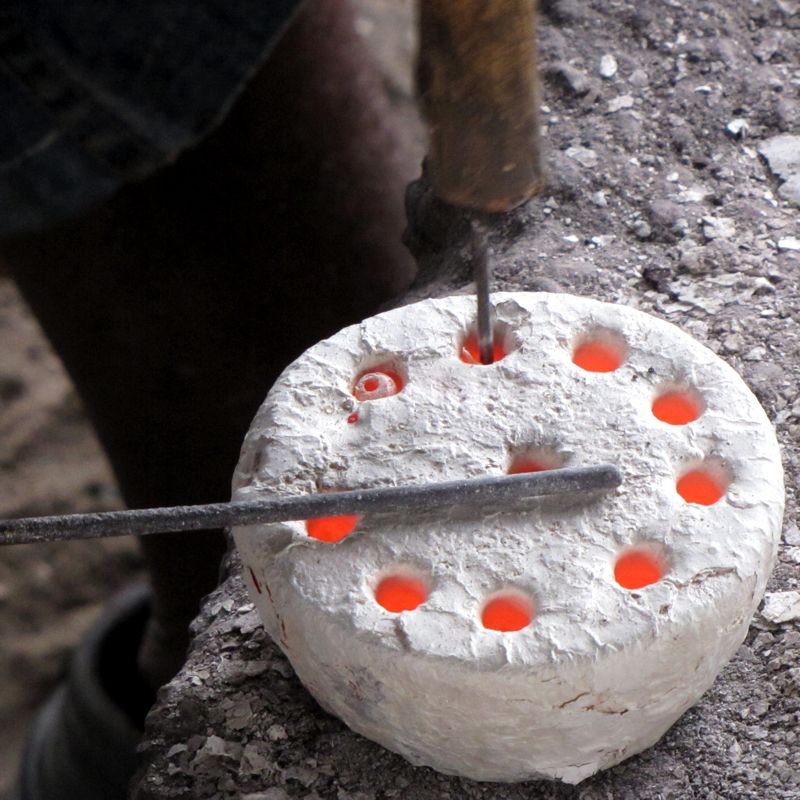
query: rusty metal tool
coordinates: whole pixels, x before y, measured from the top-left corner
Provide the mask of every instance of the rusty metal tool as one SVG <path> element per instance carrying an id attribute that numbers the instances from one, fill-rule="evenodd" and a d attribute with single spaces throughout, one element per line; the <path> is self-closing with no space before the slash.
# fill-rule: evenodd
<path id="1" fill-rule="evenodd" d="M 301 496 L 286 496 L 260 500 L 122 511 L 24 518 L 0 521 L 0 544 L 18 544 L 209 529 L 233 525 L 246 525 L 364 513 L 393 513 L 412 510 L 449 507 L 490 508 L 500 504 L 544 495 L 571 494 L 615 488 L 622 480 L 619 470 L 610 464 L 586 467 L 566 468 L 532 473 L 485 477 L 422 485 L 357 490 Z"/>
<path id="2" fill-rule="evenodd" d="M 419 51 L 417 63 L 417 87 L 422 110 L 429 126 L 428 169 L 434 193 L 448 203 L 483 212 L 506 212 L 543 190 L 545 183 L 541 159 L 538 78 L 536 55 L 536 0 L 419 0 Z"/>

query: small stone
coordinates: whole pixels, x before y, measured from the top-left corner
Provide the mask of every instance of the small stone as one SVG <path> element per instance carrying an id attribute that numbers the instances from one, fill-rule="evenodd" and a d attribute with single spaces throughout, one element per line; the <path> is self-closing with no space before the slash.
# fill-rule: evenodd
<path id="1" fill-rule="evenodd" d="M 543 70 L 546 77 L 570 93 L 580 96 L 588 94 L 592 88 L 592 81 L 584 72 L 565 62 L 557 62 L 548 66 Z"/>
<path id="2" fill-rule="evenodd" d="M 782 134 L 766 140 L 757 146 L 758 152 L 767 162 L 771 171 L 780 178 L 787 180 L 793 176 L 800 174 L 800 136 L 788 134 Z"/>
<path id="3" fill-rule="evenodd" d="M 749 127 L 747 121 L 742 118 L 735 118 L 728 123 L 725 128 L 726 132 L 734 138 L 744 139 L 748 133 Z"/>
<path id="4" fill-rule="evenodd" d="M 244 668 L 245 673 L 248 677 L 252 677 L 265 673 L 269 667 L 268 661 L 262 660 L 254 660 L 245 663 Z"/>
<path id="5" fill-rule="evenodd" d="M 608 202 L 604 192 L 599 190 L 591 195 L 591 200 L 594 205 L 600 208 L 604 208 L 608 206 Z"/>
<path id="6" fill-rule="evenodd" d="M 196 764 L 201 764 L 211 759 L 226 758 L 234 759 L 238 760 L 241 756 L 242 747 L 238 743 L 226 741 L 215 735 L 208 737 L 200 748 L 199 747 L 192 762 Z"/>
<path id="7" fill-rule="evenodd" d="M 250 774 L 262 774 L 266 772 L 269 767 L 269 761 L 265 755 L 259 748 L 259 743 L 251 742 L 246 745 L 244 749 L 239 767 L 240 771 Z"/>
<path id="8" fill-rule="evenodd" d="M 630 95 L 621 95 L 609 101 L 608 106 L 608 113 L 615 113 L 621 110 L 632 108 L 634 104 L 634 98 Z"/>
<path id="9" fill-rule="evenodd" d="M 267 731 L 267 735 L 271 741 L 276 741 L 288 739 L 288 735 L 284 727 L 279 724 L 272 724 Z"/>
<path id="10" fill-rule="evenodd" d="M 743 751 L 741 746 L 737 740 L 734 740 L 728 749 L 728 755 L 732 762 L 733 763 L 738 763 Z"/>
<path id="11" fill-rule="evenodd" d="M 645 220 L 640 220 L 633 224 L 633 231 L 637 238 L 643 240 L 649 238 L 652 234 L 652 228 Z"/>
<path id="12" fill-rule="evenodd" d="M 744 354 L 743 358 L 747 361 L 762 362 L 767 355 L 767 350 L 762 346 L 757 346 L 752 348 Z"/>
<path id="13" fill-rule="evenodd" d="M 780 12 L 785 15 L 790 17 L 800 12 L 800 10 L 797 5 L 797 0 L 776 0 L 776 5 Z"/>
<path id="14" fill-rule="evenodd" d="M 777 31 L 766 28 L 758 45 L 753 49 L 753 53 L 759 62 L 765 63 L 769 62 L 774 55 L 779 54 L 782 46 L 780 37 Z"/>
<path id="15" fill-rule="evenodd" d="M 681 200 L 689 203 L 700 202 L 706 199 L 712 192 L 705 186 L 701 184 L 693 184 L 679 194 L 680 201 Z"/>
<path id="16" fill-rule="evenodd" d="M 800 251 L 800 239 L 793 237 L 785 237 L 777 240 L 777 248 L 781 251 Z"/>
<path id="17" fill-rule="evenodd" d="M 707 216 L 703 218 L 703 233 L 706 240 L 710 241 L 716 239 L 725 239 L 732 238 L 736 233 L 736 227 L 733 219 L 726 217 L 715 217 Z"/>
<path id="18" fill-rule="evenodd" d="M 707 271 L 705 263 L 701 257 L 702 253 L 701 248 L 696 242 L 691 239 L 685 239 L 679 245 L 679 264 L 688 271 L 692 273 L 700 273 Z"/>
<path id="19" fill-rule="evenodd" d="M 317 773 L 313 770 L 307 767 L 300 765 L 293 765 L 284 770 L 283 775 L 285 780 L 294 780 L 298 782 L 306 788 L 310 788 L 316 781 L 318 777 Z"/>
<path id="20" fill-rule="evenodd" d="M 616 58 L 611 54 L 604 54 L 600 60 L 599 73 L 603 79 L 611 79 L 618 72 L 618 64 Z"/>
<path id="21" fill-rule="evenodd" d="M 578 162 L 582 166 L 586 168 L 592 168 L 597 166 L 598 160 L 596 152 L 592 149 L 580 146 L 575 146 L 568 148 L 565 152 L 568 157 Z"/>
<path id="22" fill-rule="evenodd" d="M 637 69 L 630 74 L 629 81 L 633 86 L 640 87 L 645 87 L 649 82 L 649 78 L 646 72 L 641 69 Z"/>
<path id="23" fill-rule="evenodd" d="M 643 278 L 655 289 L 663 293 L 668 293 L 669 289 L 669 283 L 672 278 L 672 272 L 669 267 L 653 265 L 649 265 L 643 269 L 642 274 Z"/>
<path id="24" fill-rule="evenodd" d="M 775 110 L 783 130 L 788 130 L 793 128 L 796 120 L 800 118 L 800 102 L 792 97 L 781 96 L 776 103 Z"/>
<path id="25" fill-rule="evenodd" d="M 796 546 L 800 546 L 800 528 L 792 522 L 786 529 L 783 535 L 783 539 L 786 544 Z"/>
<path id="26" fill-rule="evenodd" d="M 261 627 L 261 622 L 256 610 L 254 608 L 252 611 L 238 616 L 233 627 L 239 630 L 242 634 L 247 635 L 251 633 L 255 630 Z"/>
<path id="27" fill-rule="evenodd" d="M 778 193 L 781 197 L 787 200 L 800 208 L 800 171 L 799 173 L 791 177 L 779 188 Z"/>
<path id="28" fill-rule="evenodd" d="M 586 14 L 583 5 L 576 0 L 550 0 L 547 4 L 546 11 L 547 15 L 554 21 L 561 24 L 566 24 L 573 23 L 581 19 Z"/>
<path id="29" fill-rule="evenodd" d="M 738 353 L 741 349 L 744 343 L 744 341 L 740 334 L 736 333 L 731 333 L 724 338 L 722 343 L 724 348 L 727 353 Z"/>
<path id="30" fill-rule="evenodd" d="M 777 624 L 794 620 L 800 618 L 800 591 L 781 591 L 783 592 L 766 593 L 761 610 L 761 616 L 768 621 Z"/>
<path id="31" fill-rule="evenodd" d="M 228 723 L 230 728 L 234 730 L 242 730 L 252 728 L 253 714 L 251 704 L 247 698 L 241 698 L 230 710 L 230 718 Z"/>
<path id="32" fill-rule="evenodd" d="M 648 208 L 649 216 L 652 223 L 658 227 L 666 229 L 670 231 L 684 236 L 689 227 L 686 211 L 684 207 L 674 202 L 661 197 L 657 197 L 650 202 Z"/>

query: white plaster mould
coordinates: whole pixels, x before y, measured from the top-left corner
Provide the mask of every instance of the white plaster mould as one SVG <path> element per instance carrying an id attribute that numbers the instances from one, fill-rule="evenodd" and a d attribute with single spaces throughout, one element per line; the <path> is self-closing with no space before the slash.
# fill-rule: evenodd
<path id="1" fill-rule="evenodd" d="M 363 519 L 356 531 L 335 545 L 310 539 L 302 522 L 237 528 L 233 533 L 245 564 L 246 583 L 267 629 L 319 703 L 354 729 L 417 764 L 478 780 L 515 781 L 545 776 L 573 784 L 650 746 L 703 694 L 743 640 L 774 563 L 785 498 L 779 448 L 767 417 L 739 376 L 712 352 L 672 325 L 627 307 L 558 294 L 499 293 L 492 296 L 497 320 L 516 349 L 492 366 L 469 365 L 458 359 L 459 341 L 474 319 L 474 297 L 460 296 L 422 302 L 378 315 L 315 345 L 287 368 L 260 409 L 246 438 L 234 482 L 236 500 L 503 474 L 516 448 L 550 446 L 571 466 L 616 462 L 624 473 L 624 484 L 614 492 L 561 504 L 552 500 L 487 516 L 461 511 Z M 581 335 L 599 327 L 620 332 L 629 345 L 627 360 L 613 373 L 588 373 L 571 362 L 571 349 Z M 722 461 L 732 477 L 726 496 L 713 506 L 689 505 L 676 493 L 676 476 L 709 456 Z M 614 560 L 626 547 L 643 542 L 659 549 L 669 562 L 668 573 L 657 583 L 633 592 L 614 582 Z M 483 628 L 479 614 L 487 597 L 502 588 L 519 589 L 535 601 L 535 619 L 522 631 L 503 633 Z M 378 579 L 397 569 L 425 577 L 431 592 L 418 609 L 393 615 L 373 600 Z M 706 402 L 705 414 L 687 426 L 668 426 L 650 413 L 655 392 L 671 384 L 693 385 Z M 350 392 L 357 373 L 391 359 L 406 373 L 407 386 L 396 396 L 358 404 Z M 361 417 L 355 425 L 346 420 L 356 409 Z"/>

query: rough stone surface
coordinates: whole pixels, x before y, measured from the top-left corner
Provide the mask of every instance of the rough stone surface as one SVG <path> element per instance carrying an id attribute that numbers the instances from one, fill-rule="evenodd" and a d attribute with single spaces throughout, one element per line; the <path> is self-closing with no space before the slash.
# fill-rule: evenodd
<path id="1" fill-rule="evenodd" d="M 796 550 L 800 358 L 798 251 L 777 249 L 778 240 L 797 235 L 798 213 L 777 191 L 778 184 L 757 152 L 758 143 L 779 134 L 797 134 L 798 6 L 788 0 L 742 3 L 708 0 L 578 3 L 573 0 L 548 0 L 540 37 L 544 63 L 568 62 L 591 75 L 604 54 L 613 53 L 619 62 L 618 74 L 579 97 L 545 71 L 543 120 L 550 178 L 549 192 L 513 213 L 487 222 L 498 290 L 564 290 L 637 307 L 673 322 L 722 356 L 741 373 L 776 425 L 787 475 L 787 527 L 768 591 L 800 591 Z M 134 796 L 142 800 L 176 798 L 237 798 L 273 789 L 304 800 L 486 798 L 497 800 L 796 800 L 800 791 L 800 631 L 797 620 L 775 624 L 758 617 L 737 654 L 704 696 L 655 747 L 574 787 L 541 782 L 512 785 L 480 784 L 418 768 L 354 733 L 319 708 L 293 675 L 287 661 L 268 640 L 242 584 L 236 555 L 230 557 L 225 583 L 208 599 L 196 624 L 193 648 L 184 671 L 164 689 L 150 719 Z M 468 232 L 462 216 L 436 203 L 422 182 L 409 191 L 409 242 L 420 260 L 420 278 L 407 300 L 470 291 Z M 210 735 L 241 746 L 241 754 L 193 760 Z M 705 239 L 703 217 L 729 217 L 736 227 L 732 238 Z M 649 216 L 652 202 L 659 199 L 683 208 L 686 226 Z M 598 164 L 587 168 L 564 154 L 571 146 L 595 150 Z M 724 129 L 734 117 L 748 120 L 748 138 L 735 140 Z M 606 115 L 608 102 L 622 93 L 634 96 L 634 107 Z M 240 729 L 236 713 L 246 699 L 253 723 Z M 633 225 L 643 218 L 653 229 L 649 238 L 639 239 Z M 274 740 L 267 731 L 280 725 L 288 736 Z M 188 749 L 167 756 L 177 743 Z"/>

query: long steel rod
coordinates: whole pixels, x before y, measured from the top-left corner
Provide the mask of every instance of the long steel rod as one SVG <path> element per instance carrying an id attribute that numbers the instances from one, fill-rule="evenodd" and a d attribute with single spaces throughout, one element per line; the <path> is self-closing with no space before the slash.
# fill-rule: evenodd
<path id="1" fill-rule="evenodd" d="M 460 506 L 473 508 L 538 496 L 593 491 L 614 488 L 622 482 L 619 470 L 610 464 L 587 467 L 559 469 L 534 473 L 488 477 L 422 485 L 369 489 L 301 496 L 287 496 L 260 500 L 109 512 L 24 518 L 0 521 L 0 544 L 14 544 L 185 531 L 353 514 L 397 512 L 419 509 Z"/>
<path id="2" fill-rule="evenodd" d="M 487 242 L 482 232 L 473 224 L 472 233 L 473 259 L 476 283 L 477 307 L 477 333 L 480 361 L 484 365 L 492 364 L 494 360 L 494 350 L 491 307 L 490 302 L 490 268 Z"/>

